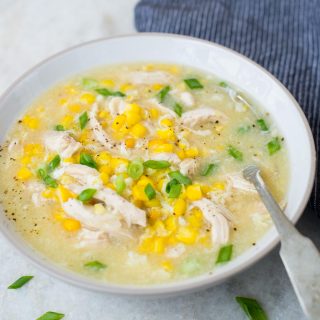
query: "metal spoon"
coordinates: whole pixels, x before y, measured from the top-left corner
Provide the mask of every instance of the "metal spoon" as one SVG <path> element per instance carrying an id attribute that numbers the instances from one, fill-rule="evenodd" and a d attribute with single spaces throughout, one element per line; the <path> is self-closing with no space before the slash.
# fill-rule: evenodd
<path id="1" fill-rule="evenodd" d="M 294 226 L 281 210 L 266 186 L 260 174 L 260 170 L 256 165 L 251 165 L 243 170 L 243 175 L 245 179 L 253 183 L 265 206 L 268 210 L 272 218 L 280 237 L 281 242 L 280 255 L 290 279 L 296 294 L 304 312 L 308 319 L 315 320 L 320 320 L 320 254 L 316 247 L 310 239 L 300 234 Z"/>

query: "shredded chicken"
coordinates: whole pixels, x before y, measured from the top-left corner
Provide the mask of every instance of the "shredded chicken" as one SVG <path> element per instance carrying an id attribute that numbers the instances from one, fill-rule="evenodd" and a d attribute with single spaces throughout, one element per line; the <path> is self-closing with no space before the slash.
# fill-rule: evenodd
<path id="1" fill-rule="evenodd" d="M 218 206 L 213 202 L 205 198 L 202 199 L 194 202 L 193 201 L 192 205 L 199 208 L 203 213 L 204 217 L 207 221 L 207 222 L 211 224 L 211 238 L 214 245 L 222 245 L 227 243 L 229 239 L 229 225 L 228 221 L 225 216 L 225 212 Z"/>
<path id="2" fill-rule="evenodd" d="M 164 160 L 176 165 L 178 165 L 181 161 L 180 159 L 176 154 L 172 153 L 160 152 L 162 153 L 156 153 L 152 155 L 152 159 L 155 160 Z"/>
<path id="3" fill-rule="evenodd" d="M 161 112 L 162 113 L 166 115 L 168 116 L 166 117 L 176 118 L 178 117 L 176 113 L 172 110 L 169 108 L 164 106 L 160 103 L 159 103 L 157 99 L 153 98 L 147 101 L 148 103 L 144 106 L 147 108 L 154 108 Z"/>
<path id="4" fill-rule="evenodd" d="M 48 131 L 44 136 L 44 143 L 47 148 L 51 151 L 58 153 L 62 158 L 68 158 L 70 157 L 80 149 L 82 145 L 73 138 L 70 135 L 67 131 Z"/>
<path id="5" fill-rule="evenodd" d="M 179 164 L 180 172 L 185 175 L 189 176 L 193 176 L 196 172 L 198 168 L 199 164 L 199 161 L 195 159 L 191 158 L 186 158 L 188 159 L 185 159 Z"/>
<path id="6" fill-rule="evenodd" d="M 109 101 L 107 103 L 110 114 L 114 117 L 117 115 L 121 114 L 125 111 L 126 107 L 126 104 L 122 97 L 111 97 Z"/>
<path id="7" fill-rule="evenodd" d="M 228 181 L 232 187 L 232 188 L 240 190 L 246 192 L 252 192 L 256 193 L 257 192 L 253 184 L 248 181 L 244 179 L 241 173 L 231 173 L 233 174 L 228 174 L 227 177 Z"/>

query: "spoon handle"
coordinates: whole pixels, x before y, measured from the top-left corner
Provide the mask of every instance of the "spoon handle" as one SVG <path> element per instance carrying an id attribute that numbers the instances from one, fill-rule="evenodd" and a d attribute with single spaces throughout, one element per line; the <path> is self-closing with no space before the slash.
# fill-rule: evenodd
<path id="1" fill-rule="evenodd" d="M 309 238 L 302 236 L 297 230 L 281 210 L 266 186 L 260 174 L 260 170 L 255 166 L 248 166 L 243 173 L 245 178 L 249 181 L 253 183 L 259 194 L 264 204 L 268 210 L 279 233 L 281 241 L 280 255 L 284 264 L 290 279 L 303 310 L 308 318 L 313 320 L 320 319 L 320 254 L 316 247 Z"/>

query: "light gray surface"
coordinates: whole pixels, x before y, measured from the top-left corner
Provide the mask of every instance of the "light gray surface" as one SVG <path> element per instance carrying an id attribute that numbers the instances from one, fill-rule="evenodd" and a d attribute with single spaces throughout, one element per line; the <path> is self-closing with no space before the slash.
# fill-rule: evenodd
<path id="1" fill-rule="evenodd" d="M 188 319 L 202 320 L 209 319 L 220 320 L 247 319 L 234 301 L 236 295 L 252 296 L 260 300 L 267 311 L 271 320 L 303 320 L 302 314 L 278 254 L 278 248 L 253 267 L 223 284 L 208 290 L 181 297 L 159 300 L 137 299 L 111 296 L 82 290 L 63 283 L 39 271 L 27 261 L 0 235 L 0 320 L 32 320 L 48 310 L 66 313 L 65 320 L 163 320 Z M 19 75 L 36 63 L 50 55 L 67 47 L 85 41 L 105 36 L 133 32 L 133 6 L 136 0 L 58 0 L 54 1 L 42 0 L 0 0 L 0 93 Z M 312 211 L 307 211 L 298 224 L 300 231 L 312 238 L 320 248 L 320 221 Z M 16 291 L 5 288 L 19 276 L 32 273 L 36 277 L 28 285 Z"/>

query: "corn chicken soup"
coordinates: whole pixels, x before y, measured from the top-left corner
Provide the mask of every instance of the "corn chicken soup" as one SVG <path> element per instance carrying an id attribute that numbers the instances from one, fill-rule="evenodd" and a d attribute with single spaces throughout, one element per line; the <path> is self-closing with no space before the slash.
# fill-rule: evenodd
<path id="1" fill-rule="evenodd" d="M 17 230 L 31 246 L 59 265 L 100 281 L 127 284 L 152 284 L 174 281 L 210 272 L 231 260 L 256 243 L 271 226 L 271 220 L 254 187 L 242 177 L 242 170 L 249 164 L 256 163 L 277 200 L 284 205 L 288 176 L 287 168 L 288 160 L 282 136 L 267 113 L 247 102 L 246 98 L 221 79 L 184 66 L 156 64 L 131 64 L 104 67 L 73 78 L 57 85 L 37 99 L 13 126 L 1 148 L 1 202 L 5 213 Z"/>

